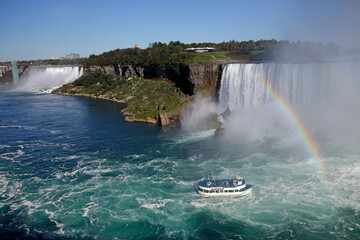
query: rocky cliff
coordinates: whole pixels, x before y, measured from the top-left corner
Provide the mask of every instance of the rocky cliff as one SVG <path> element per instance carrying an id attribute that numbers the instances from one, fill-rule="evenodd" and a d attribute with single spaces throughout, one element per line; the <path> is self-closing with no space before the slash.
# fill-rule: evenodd
<path id="1" fill-rule="evenodd" d="M 189 68 L 190 69 L 188 79 L 194 87 L 194 93 L 198 90 L 203 89 L 207 89 L 216 94 L 217 94 L 218 90 L 219 90 L 222 72 L 226 64 L 224 63 L 203 63 L 205 64 L 190 65 Z"/>
<path id="2" fill-rule="evenodd" d="M 96 66 L 84 67 L 84 74 L 89 74 L 99 70 L 106 74 L 114 74 L 119 76 L 132 77 L 139 77 L 147 79 L 168 79 L 176 84 L 184 93 L 192 95 L 199 89 L 208 89 L 216 93 L 220 84 L 222 71 L 226 63 L 201 63 L 199 64 L 180 66 L 177 70 L 170 66 L 163 67 L 157 66 L 137 66 L 127 65 L 123 66 L 119 65 L 103 66 Z"/>

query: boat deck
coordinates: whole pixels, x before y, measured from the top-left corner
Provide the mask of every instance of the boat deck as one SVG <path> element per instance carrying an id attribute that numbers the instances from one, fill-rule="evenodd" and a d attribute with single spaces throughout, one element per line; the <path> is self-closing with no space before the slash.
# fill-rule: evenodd
<path id="1" fill-rule="evenodd" d="M 233 184 L 233 180 L 235 179 L 228 179 L 212 180 L 206 179 L 199 182 L 199 184 L 200 186 L 208 188 L 213 187 L 221 187 L 226 188 L 237 187 Z M 245 184 L 245 180 L 242 180 L 241 185 Z M 211 183 L 208 185 L 209 181 Z M 239 186 L 238 184 L 237 186 Z"/>

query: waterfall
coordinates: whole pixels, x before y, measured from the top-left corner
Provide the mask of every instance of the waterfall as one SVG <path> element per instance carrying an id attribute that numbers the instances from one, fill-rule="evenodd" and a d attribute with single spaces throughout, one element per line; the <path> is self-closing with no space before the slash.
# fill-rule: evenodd
<path id="1" fill-rule="evenodd" d="M 218 113 L 222 113 L 229 108 L 232 116 L 222 125 L 227 129 L 229 134 L 258 140 L 264 137 L 274 137 L 288 141 L 290 136 L 296 136 L 295 127 L 286 115 L 290 114 L 289 109 L 296 114 L 298 121 L 319 141 L 335 142 L 348 146 L 360 143 L 360 111 L 358 105 L 360 98 L 359 92 L 360 88 L 360 63 L 355 61 L 342 62 L 294 63 L 261 63 L 247 64 L 235 63 L 226 65 L 223 71 L 219 93 Z M 283 108 L 285 103 L 287 109 Z"/>
<path id="2" fill-rule="evenodd" d="M 31 68 L 29 72 L 25 74 L 20 78 L 19 83 L 15 88 L 15 90 L 39 93 L 50 93 L 55 89 L 65 84 L 73 81 L 83 75 L 83 71 L 82 67 L 48 67 L 44 68 L 40 67 Z"/>
<path id="3" fill-rule="evenodd" d="M 281 145 L 291 145 L 295 146 L 302 141 L 299 137 L 298 131 L 292 119 L 296 116 L 297 121 L 301 123 L 302 127 L 319 143 L 330 144 L 334 146 L 358 146 L 360 142 L 360 111 L 358 105 L 360 101 L 360 61 L 354 61 L 341 62 L 291 63 L 235 63 L 227 64 L 223 70 L 217 103 L 210 98 L 197 97 L 189 108 L 182 113 L 181 122 L 184 129 L 196 130 L 209 128 L 215 119 L 214 115 L 218 114 L 218 119 L 221 125 L 223 136 L 229 137 L 231 140 L 260 142 L 265 139 L 277 139 L 277 143 Z"/>
<path id="4" fill-rule="evenodd" d="M 349 72 L 349 68 L 346 63 L 262 63 L 256 64 L 228 64 L 225 68 L 222 75 L 221 86 L 219 93 L 219 103 L 222 109 L 228 108 L 232 110 L 255 107 L 260 105 L 270 103 L 274 100 L 267 89 L 269 86 L 283 99 L 292 104 L 316 104 L 327 103 L 335 98 L 339 88 L 341 89 L 348 79 L 347 78 L 345 72 Z"/>

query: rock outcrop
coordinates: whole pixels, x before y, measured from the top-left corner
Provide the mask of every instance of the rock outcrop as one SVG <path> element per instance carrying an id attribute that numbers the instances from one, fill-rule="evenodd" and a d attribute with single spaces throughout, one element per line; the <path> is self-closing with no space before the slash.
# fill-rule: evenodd
<path id="1" fill-rule="evenodd" d="M 100 70 L 106 74 L 113 74 L 126 77 L 139 77 L 147 79 L 168 79 L 173 82 L 186 94 L 192 95 L 199 89 L 205 88 L 214 90 L 216 93 L 220 85 L 222 71 L 226 63 L 200 63 L 198 64 L 180 66 L 177 70 L 170 66 L 146 66 L 118 65 L 118 64 L 106 66 L 92 66 L 84 67 L 84 74 L 89 74 L 95 72 L 96 70 Z"/>
<path id="2" fill-rule="evenodd" d="M 225 65 L 226 64 L 208 63 L 203 63 L 205 64 L 201 64 L 191 65 L 189 67 L 190 69 L 189 80 L 195 87 L 194 91 L 196 91 L 198 87 L 199 88 L 205 88 L 216 89 L 219 87 L 219 83 L 221 79 L 222 72 Z"/>
<path id="3" fill-rule="evenodd" d="M 170 121 L 168 116 L 166 112 L 162 113 L 158 116 L 158 122 L 159 124 L 164 126 L 165 125 L 169 125 Z"/>
<path id="4" fill-rule="evenodd" d="M 153 124 L 157 124 L 159 122 L 156 119 L 152 118 L 142 119 L 138 119 L 132 118 L 128 116 L 125 117 L 125 122 L 144 122 Z"/>

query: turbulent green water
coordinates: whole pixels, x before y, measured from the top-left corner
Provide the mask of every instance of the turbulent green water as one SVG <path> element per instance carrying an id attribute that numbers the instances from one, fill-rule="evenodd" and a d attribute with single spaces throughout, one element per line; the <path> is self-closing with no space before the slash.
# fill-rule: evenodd
<path id="1" fill-rule="evenodd" d="M 166 128 L 140 123 L 125 123 L 120 112 L 122 105 L 109 102 L 64 96 L 0 92 L 0 239 L 26 238 L 71 239 L 269 239 L 358 239 L 360 235 L 360 154 L 355 151 L 345 151 L 323 147 L 323 161 L 327 170 L 327 182 L 319 169 L 318 163 L 303 150 L 303 146 L 282 145 L 272 138 L 261 141 L 235 141 L 221 137 L 214 137 L 213 130 L 199 131 L 186 131 L 174 128 Z M 208 199 L 200 198 L 194 190 L 194 184 L 210 175 L 217 178 L 230 178 L 241 174 L 253 187 L 253 193 L 248 197 Z"/>

